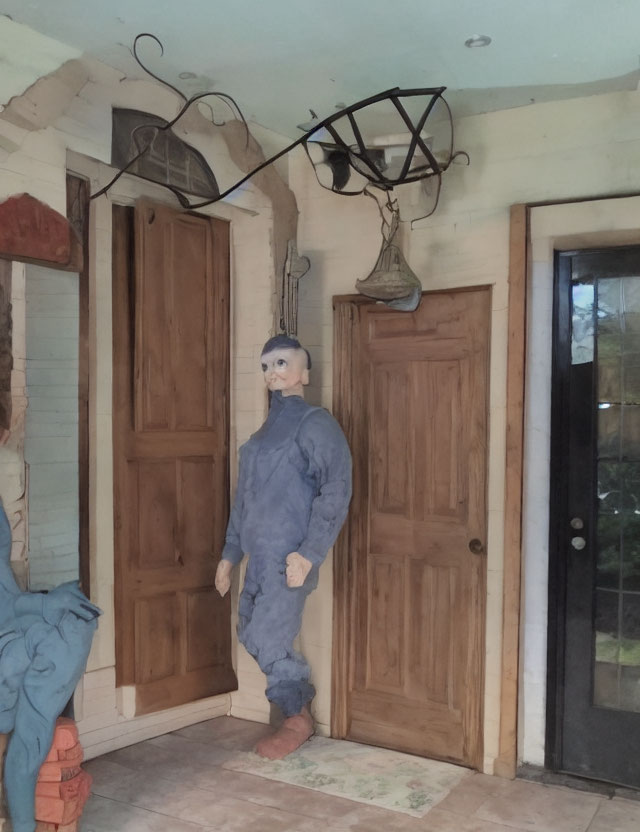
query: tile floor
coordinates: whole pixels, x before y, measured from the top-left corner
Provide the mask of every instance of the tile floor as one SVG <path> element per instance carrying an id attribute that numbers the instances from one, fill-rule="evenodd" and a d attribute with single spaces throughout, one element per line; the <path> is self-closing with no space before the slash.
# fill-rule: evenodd
<path id="1" fill-rule="evenodd" d="M 541 785 L 520 780 L 508 781 L 475 773 L 466 778 L 423 818 L 419 819 L 306 789 L 222 769 L 221 764 L 239 750 L 250 750 L 269 727 L 224 716 L 90 760 L 85 766 L 94 778 L 93 793 L 83 815 L 80 832 L 197 832 L 203 830 L 230 832 L 393 832 L 572 832 L 638 832 L 640 828 L 640 802 L 605 797 L 554 786 Z"/>

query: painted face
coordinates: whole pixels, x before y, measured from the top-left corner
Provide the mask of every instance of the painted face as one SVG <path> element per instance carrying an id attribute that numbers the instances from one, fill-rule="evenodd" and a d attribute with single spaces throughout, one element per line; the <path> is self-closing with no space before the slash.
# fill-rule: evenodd
<path id="1" fill-rule="evenodd" d="M 265 381 L 270 391 L 281 391 L 283 395 L 302 395 L 304 385 L 309 384 L 309 372 L 307 368 L 307 356 L 303 349 L 278 348 L 262 355 L 261 363 Z"/>

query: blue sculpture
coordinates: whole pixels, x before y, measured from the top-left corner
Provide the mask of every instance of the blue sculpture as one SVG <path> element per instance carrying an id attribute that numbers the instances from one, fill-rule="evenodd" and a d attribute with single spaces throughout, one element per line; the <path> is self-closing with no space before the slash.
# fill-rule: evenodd
<path id="1" fill-rule="evenodd" d="M 35 788 L 39 770 L 51 747 L 56 720 L 68 703 L 85 668 L 93 636 L 101 610 L 89 601 L 75 582 L 64 584 L 47 593 L 23 592 L 19 589 L 10 566 L 11 530 L 5 511 L 0 501 L 0 733 L 10 734 L 5 762 L 4 780 L 8 805 L 14 832 L 35 832 L 36 822 L 34 816 Z"/>

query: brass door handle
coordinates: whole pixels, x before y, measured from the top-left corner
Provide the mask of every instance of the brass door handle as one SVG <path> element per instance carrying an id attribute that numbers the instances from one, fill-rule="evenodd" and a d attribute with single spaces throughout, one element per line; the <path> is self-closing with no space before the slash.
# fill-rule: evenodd
<path id="1" fill-rule="evenodd" d="M 478 555 L 484 553 L 484 547 L 481 541 L 476 538 L 474 538 L 469 541 L 468 547 L 470 551 L 474 554 Z"/>

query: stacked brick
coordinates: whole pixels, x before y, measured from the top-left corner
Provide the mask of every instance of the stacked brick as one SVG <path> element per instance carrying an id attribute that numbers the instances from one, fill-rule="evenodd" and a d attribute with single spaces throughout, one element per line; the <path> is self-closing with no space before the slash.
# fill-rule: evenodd
<path id="1" fill-rule="evenodd" d="M 35 815 L 37 822 L 37 832 L 79 832 L 79 819 L 90 793 L 92 779 L 90 775 L 79 767 L 83 758 L 83 751 L 78 739 L 78 732 L 74 720 L 60 717 L 57 721 L 52 747 L 40 770 L 35 794 Z"/>

